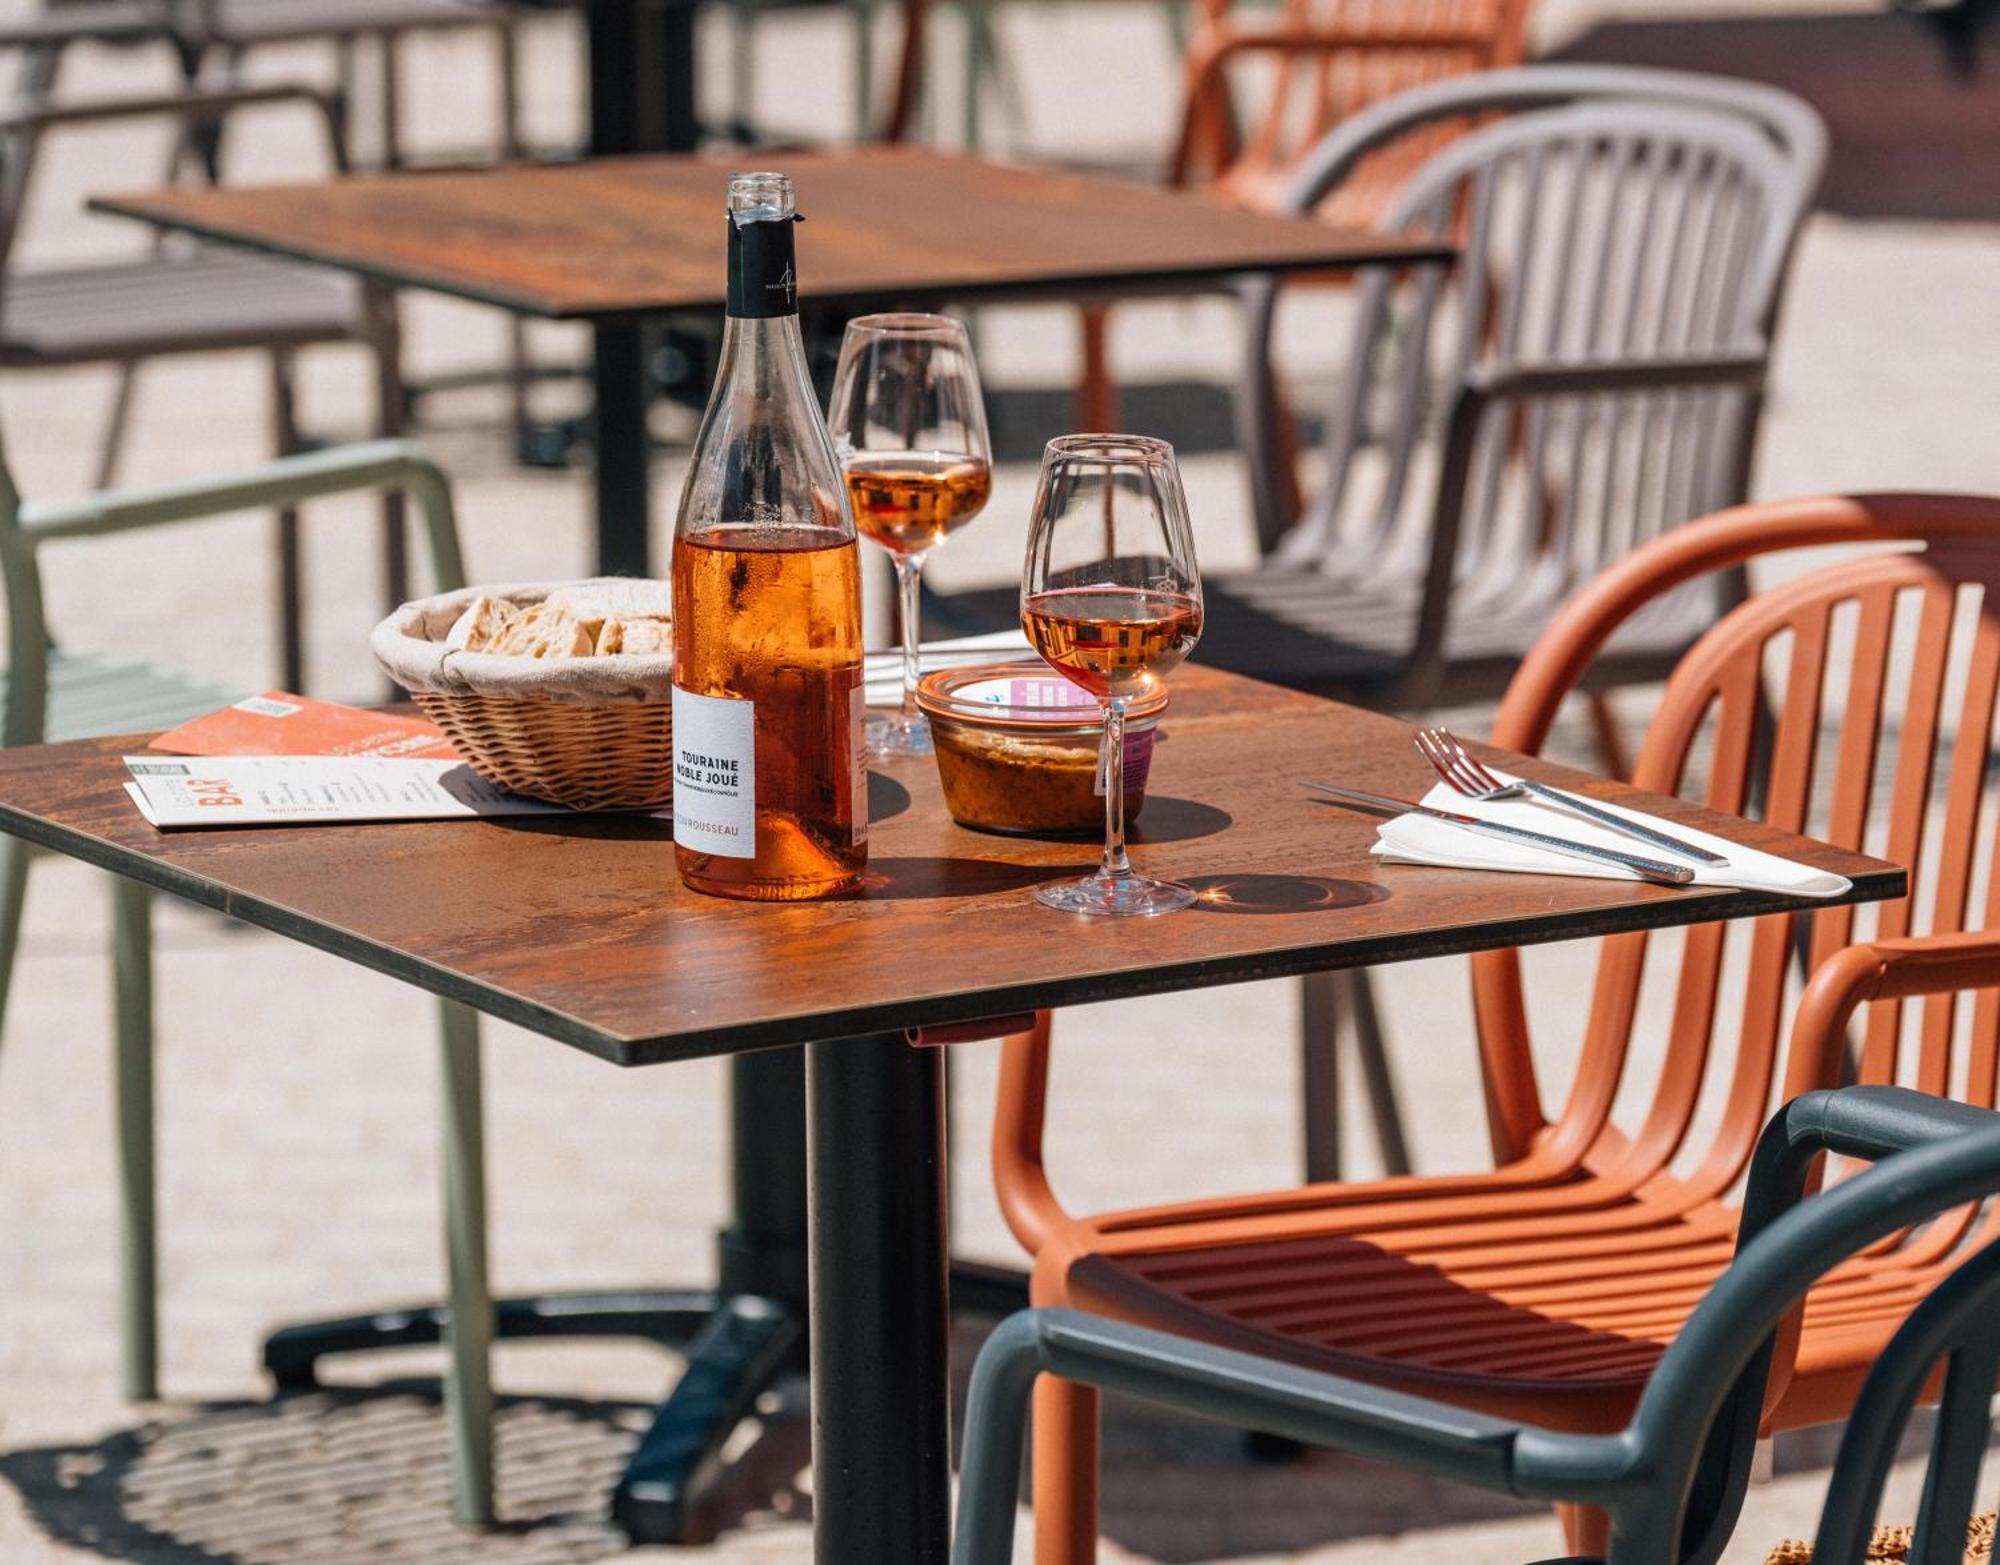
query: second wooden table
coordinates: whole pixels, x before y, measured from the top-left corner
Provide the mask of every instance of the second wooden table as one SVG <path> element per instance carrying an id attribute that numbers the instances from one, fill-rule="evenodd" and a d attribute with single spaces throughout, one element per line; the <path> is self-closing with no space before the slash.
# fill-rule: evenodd
<path id="1" fill-rule="evenodd" d="M 680 313 L 719 314 L 723 306 L 726 174 L 758 162 L 792 173 L 805 219 L 797 239 L 803 299 L 836 315 L 889 306 L 908 308 L 1030 299 L 1090 300 L 1211 289 L 1242 273 L 1340 270 L 1375 261 L 1437 259 L 1450 253 L 1433 244 L 1333 228 L 1314 221 L 1248 213 L 1202 197 L 1057 170 L 1002 165 L 912 149 L 880 148 L 834 153 L 742 153 L 730 158 L 652 156 L 442 173 L 385 174 L 291 186 L 164 190 L 96 199 L 91 205 L 166 228 L 346 270 L 382 283 L 441 292 L 532 317 L 588 321 L 596 328 L 598 567 L 611 574 L 650 572 L 645 372 L 639 326 L 647 318 Z"/>

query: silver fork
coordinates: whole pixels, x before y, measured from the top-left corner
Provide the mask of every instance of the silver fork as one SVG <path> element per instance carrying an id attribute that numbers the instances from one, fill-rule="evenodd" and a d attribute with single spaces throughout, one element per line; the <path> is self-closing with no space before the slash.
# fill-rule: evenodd
<path id="1" fill-rule="evenodd" d="M 1426 727 L 1415 734 L 1415 746 L 1445 784 L 1462 796 L 1481 801 L 1531 796 L 1556 805 L 1637 840 L 1686 858 L 1712 865 L 1725 865 L 1728 859 L 1659 829 L 1637 824 L 1570 793 L 1528 779 L 1505 782 L 1469 752 L 1447 729 Z"/>

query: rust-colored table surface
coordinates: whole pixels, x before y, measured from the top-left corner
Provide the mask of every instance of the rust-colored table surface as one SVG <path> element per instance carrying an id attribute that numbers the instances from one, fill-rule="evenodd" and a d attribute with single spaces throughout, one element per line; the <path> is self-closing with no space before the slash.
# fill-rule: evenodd
<path id="1" fill-rule="evenodd" d="M 1150 920 L 1060 916 L 1031 901 L 1031 887 L 1090 869 L 1096 845 L 978 834 L 950 820 L 930 761 L 897 763 L 874 777 L 870 881 L 849 899 L 802 905 L 746 904 L 698 896 L 679 885 L 667 820 L 637 815 L 160 832 L 144 822 L 121 789 L 130 740 L 89 741 L 0 752 L 0 828 L 410 981 L 620 1063 L 635 1064 L 998 1016 L 1044 1007 L 1491 947 L 1737 917 L 1799 905 L 1798 899 L 1734 891 L 1381 864 L 1369 854 L 1375 820 L 1308 797 L 1301 780 L 1320 777 L 1412 799 L 1430 780 L 1402 722 L 1227 675 L 1191 667 L 1177 677 L 1133 850 L 1140 869 L 1192 882 L 1206 894 L 1197 909 Z M 1509 758 L 1518 769 L 1649 809 L 1851 878 L 1854 901 L 1900 895 L 1904 872 L 1869 858 L 1546 765 Z"/>
<path id="2" fill-rule="evenodd" d="M 727 174 L 738 167 L 771 166 L 794 174 L 804 222 L 797 238 L 804 293 L 815 303 L 933 302 L 1183 291 L 1240 273 L 1347 267 L 1378 259 L 1435 259 L 1449 254 L 1432 245 L 1237 210 L 1203 197 L 1064 171 L 1007 165 L 912 149 L 872 148 L 843 152 L 631 157 L 462 171 L 385 173 L 287 186 L 165 190 L 97 198 L 92 207 L 213 238 L 543 317 L 599 320 L 721 306 L 725 274 L 723 198 Z"/>

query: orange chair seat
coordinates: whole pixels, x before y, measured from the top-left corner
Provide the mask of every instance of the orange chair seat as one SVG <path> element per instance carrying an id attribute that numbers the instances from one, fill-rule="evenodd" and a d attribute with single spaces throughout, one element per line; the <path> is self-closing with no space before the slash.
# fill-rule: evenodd
<path id="1" fill-rule="evenodd" d="M 1442 1393 L 1456 1403 L 1581 1431 L 1621 1427 L 1661 1352 L 1732 1255 L 1735 1209 L 1707 1199 L 1676 1210 L 1671 1183 L 1620 1194 L 1612 1179 L 1587 1178 L 1559 1186 L 1530 1186 L 1479 1200 L 1483 1218 L 1454 1221 L 1462 1180 L 1398 1180 L 1375 1186 L 1321 1187 L 1339 1203 L 1301 1211 L 1298 1190 L 1186 1208 L 1103 1214 L 1060 1231 L 1036 1270 L 1036 1301 L 1096 1311 L 1406 1390 Z M 1810 1297 L 1796 1370 L 1772 1425 L 1793 1428 L 1840 1417 L 1875 1354 L 1918 1299 L 1947 1272 L 1957 1248 L 1919 1245 L 1853 1262 L 1830 1275 Z"/>

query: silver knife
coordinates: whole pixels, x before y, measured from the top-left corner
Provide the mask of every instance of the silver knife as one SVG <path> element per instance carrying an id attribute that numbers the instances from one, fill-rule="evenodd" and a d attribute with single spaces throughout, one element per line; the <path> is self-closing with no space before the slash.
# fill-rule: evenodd
<path id="1" fill-rule="evenodd" d="M 1674 853 L 1713 865 L 1725 865 L 1730 861 L 1725 857 L 1679 838 L 1666 831 L 1636 822 L 1602 808 L 1587 799 L 1560 789 L 1524 778 L 1516 778 L 1516 785 L 1524 791 L 1628 836 Z"/>
<path id="2" fill-rule="evenodd" d="M 1588 845 L 1526 829 L 1381 795 L 1310 781 L 1305 786 L 1347 802 L 1389 813 L 1413 813 L 1507 839 L 1527 842 L 1542 848 L 1582 860 L 1624 868 L 1646 880 L 1662 884 L 1685 885 L 1694 880 L 1694 870 L 1612 849 Z"/>

